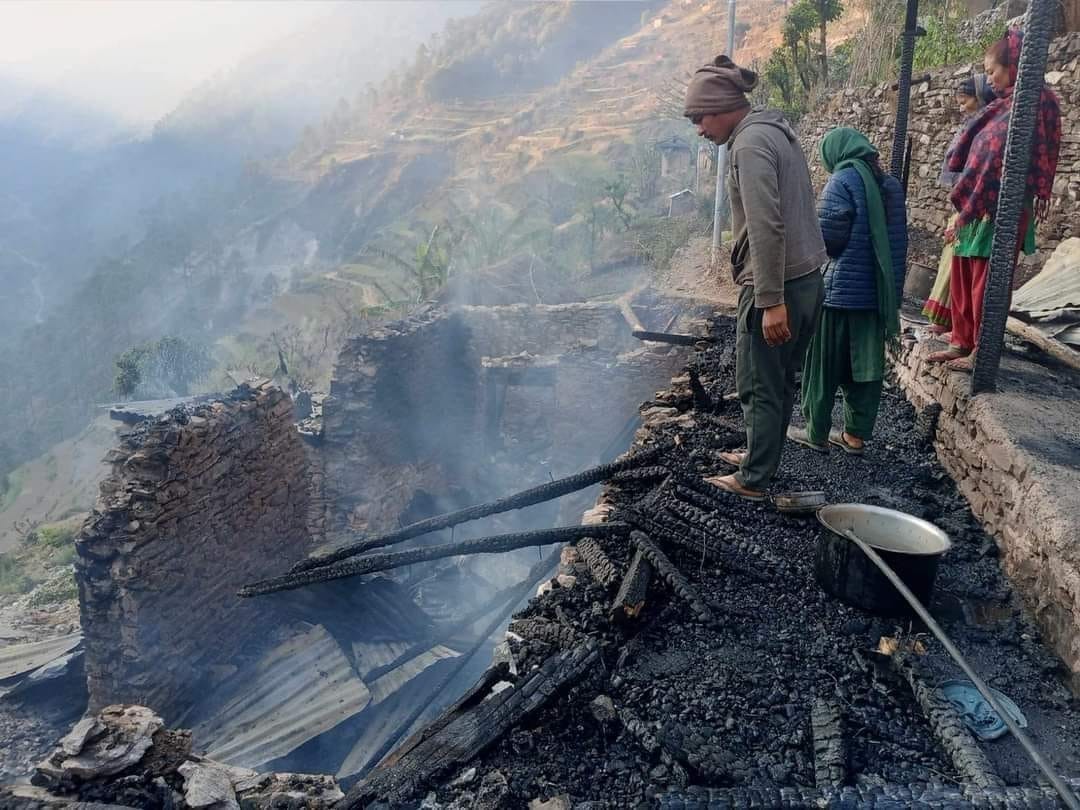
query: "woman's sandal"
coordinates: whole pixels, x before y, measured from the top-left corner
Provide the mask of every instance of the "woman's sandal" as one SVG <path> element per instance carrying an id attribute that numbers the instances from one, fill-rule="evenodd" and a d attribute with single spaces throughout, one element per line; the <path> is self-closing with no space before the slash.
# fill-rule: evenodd
<path id="1" fill-rule="evenodd" d="M 969 354 L 969 355 L 951 360 L 947 364 L 947 368 L 950 370 L 968 373 L 973 371 L 974 356 Z"/>
<path id="2" fill-rule="evenodd" d="M 728 476 L 712 477 L 704 479 L 707 483 L 723 491 L 745 500 L 753 502 L 760 502 L 765 500 L 765 493 L 750 489 L 740 484 L 733 474 Z"/>
<path id="3" fill-rule="evenodd" d="M 971 352 L 969 350 L 954 346 L 946 350 L 935 352 L 927 356 L 927 361 L 934 363 L 949 363 L 953 361 L 967 357 Z"/>
<path id="4" fill-rule="evenodd" d="M 829 440 L 830 444 L 839 448 L 848 454 L 860 456 L 865 454 L 865 444 L 858 446 L 849 443 L 846 439 L 843 431 L 837 430 L 830 431 Z"/>

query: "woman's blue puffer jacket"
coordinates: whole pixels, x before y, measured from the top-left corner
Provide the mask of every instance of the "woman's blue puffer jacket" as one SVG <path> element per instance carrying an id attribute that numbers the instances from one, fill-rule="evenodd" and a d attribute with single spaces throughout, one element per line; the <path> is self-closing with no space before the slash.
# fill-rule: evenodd
<path id="1" fill-rule="evenodd" d="M 818 211 L 823 237 L 830 260 L 825 273 L 825 306 L 843 309 L 876 309 L 878 305 L 876 280 L 877 268 L 872 246 L 867 205 L 861 175 L 853 168 L 849 167 L 832 174 L 818 201 Z M 902 300 L 908 244 L 905 200 L 902 187 L 895 178 L 885 175 L 881 184 L 898 303 Z"/>

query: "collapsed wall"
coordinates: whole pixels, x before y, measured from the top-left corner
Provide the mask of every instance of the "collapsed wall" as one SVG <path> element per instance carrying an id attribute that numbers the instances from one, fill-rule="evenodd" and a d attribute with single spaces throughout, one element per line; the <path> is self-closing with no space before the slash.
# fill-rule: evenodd
<path id="1" fill-rule="evenodd" d="M 310 544 L 306 523 L 309 497 L 305 448 L 293 424 L 290 397 L 268 383 L 240 387 L 222 401 L 172 411 L 140 423 L 122 435 L 120 445 L 106 456 L 112 470 L 102 484 L 100 501 L 76 540 L 76 565 L 91 710 L 113 703 L 136 703 L 150 706 L 167 718 L 186 707 L 205 685 L 207 676 L 229 666 L 236 651 L 265 632 L 255 603 L 235 598 L 241 583 L 275 574 L 306 553 Z"/>
<path id="2" fill-rule="evenodd" d="M 954 209 L 947 200 L 947 191 L 937 183 L 947 147 L 962 121 L 955 99 L 955 88 L 964 75 L 983 69 L 980 63 L 932 71 L 928 81 L 912 84 L 908 133 L 912 140 L 908 198 L 909 224 L 941 235 Z M 1060 99 L 1062 115 L 1062 146 L 1054 188 L 1054 209 L 1038 231 L 1038 252 L 1028 262 L 1041 266 L 1061 241 L 1080 234 L 1080 104 L 1080 33 L 1071 33 L 1052 41 L 1048 56 L 1046 82 Z M 860 129 L 881 151 L 883 165 L 889 166 L 895 118 L 897 93 L 887 83 L 871 88 L 847 89 L 830 97 L 822 106 L 799 121 L 800 136 L 818 187 L 823 186 L 825 173 L 817 157 L 817 145 L 827 130 L 840 125 Z"/>

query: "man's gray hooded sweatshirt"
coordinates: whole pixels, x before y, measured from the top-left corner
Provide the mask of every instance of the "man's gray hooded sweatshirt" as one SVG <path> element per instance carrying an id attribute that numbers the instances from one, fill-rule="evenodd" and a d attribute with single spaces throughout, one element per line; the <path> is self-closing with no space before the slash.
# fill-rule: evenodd
<path id="1" fill-rule="evenodd" d="M 816 201 L 806 160 L 793 130 L 781 113 L 768 109 L 750 112 L 737 127 L 728 142 L 730 157 L 729 187 L 733 230 L 732 271 L 736 284 L 753 286 L 755 308 L 765 308 L 784 303 L 784 284 L 816 271 L 826 262 L 827 256 L 816 211 Z"/>

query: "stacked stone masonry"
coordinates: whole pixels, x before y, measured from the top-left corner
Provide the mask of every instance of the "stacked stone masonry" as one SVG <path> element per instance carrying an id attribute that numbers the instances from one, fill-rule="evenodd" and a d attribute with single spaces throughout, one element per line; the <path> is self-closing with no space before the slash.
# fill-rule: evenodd
<path id="1" fill-rule="evenodd" d="M 939 459 L 970 504 L 973 512 L 998 543 L 1003 567 L 1054 648 L 1071 671 L 1075 685 L 1080 686 L 1080 526 L 1080 520 L 1075 513 L 1077 472 L 1048 471 L 1045 459 L 1024 447 L 1009 410 L 1016 407 L 1005 401 L 1002 394 L 984 394 L 972 399 L 967 392 L 971 377 L 926 361 L 927 355 L 937 347 L 933 343 L 906 340 L 894 360 L 894 373 L 909 399 L 918 410 L 940 402 L 934 445 Z"/>
<path id="2" fill-rule="evenodd" d="M 76 570 L 86 650 L 86 665 L 92 710 L 117 702 L 150 705 L 167 719 L 184 710 L 199 691 L 212 686 L 206 679 L 225 674 L 237 650 L 266 631 L 255 601 L 236 599 L 237 584 L 278 573 L 309 551 L 308 516 L 310 496 L 305 447 L 294 426 L 291 399 L 277 387 L 265 383 L 240 387 L 223 401 L 172 412 L 129 429 L 107 459 L 112 471 L 102 484 L 99 502 L 77 538 Z"/>
<path id="3" fill-rule="evenodd" d="M 937 185 L 946 150 L 962 121 L 955 99 L 955 88 L 964 75 L 982 68 L 981 63 L 931 72 L 929 81 L 912 85 L 909 131 L 913 143 L 909 184 L 909 224 L 936 234 L 942 233 L 953 210 L 947 199 L 947 190 Z M 1080 234 L 1080 112 L 1080 33 L 1071 33 L 1052 41 L 1048 57 L 1047 82 L 1061 102 L 1063 137 L 1058 170 L 1054 188 L 1054 209 L 1038 230 L 1037 253 L 1026 261 L 1039 267 L 1062 240 Z M 881 151 L 883 165 L 889 165 L 897 94 L 884 83 L 874 88 L 848 89 L 833 95 L 821 108 L 801 119 L 799 128 L 805 152 L 813 157 L 810 164 L 818 187 L 824 184 L 825 174 L 817 157 L 817 145 L 825 132 L 836 126 L 851 126 L 864 132 Z"/>
<path id="4" fill-rule="evenodd" d="M 641 404 L 683 367 L 686 351 L 661 344 L 643 344 L 632 337 L 629 326 L 615 304 L 571 304 L 546 306 L 463 307 L 450 312 L 436 308 L 352 339 L 343 347 L 323 412 L 323 455 L 327 503 L 336 511 L 326 519 L 329 530 L 382 531 L 394 527 L 418 489 L 438 496 L 471 480 L 469 471 L 488 463 L 492 430 L 506 446 L 546 442 L 549 456 L 560 460 L 554 474 L 571 474 L 575 467 L 593 464 Z M 528 383 L 506 377 L 506 370 L 540 372 Z M 535 482 L 502 481 L 500 494 Z"/>

